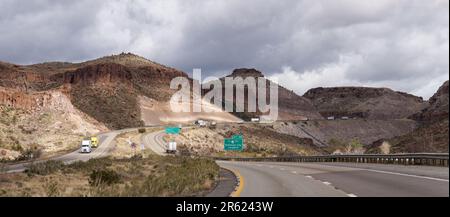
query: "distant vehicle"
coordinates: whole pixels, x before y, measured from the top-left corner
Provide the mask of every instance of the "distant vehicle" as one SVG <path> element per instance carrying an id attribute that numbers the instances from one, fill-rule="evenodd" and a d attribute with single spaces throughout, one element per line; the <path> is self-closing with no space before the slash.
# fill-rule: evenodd
<path id="1" fill-rule="evenodd" d="M 200 127 L 206 127 L 207 125 L 207 121 L 202 120 L 198 120 L 195 122 L 195 126 L 196 125 Z"/>
<path id="2" fill-rule="evenodd" d="M 171 154 L 176 154 L 177 150 L 177 143 L 175 142 L 169 142 L 166 149 L 166 153 Z"/>
<path id="3" fill-rule="evenodd" d="M 84 139 L 81 144 L 81 148 L 80 152 L 83 153 L 90 153 L 92 152 L 92 148 L 91 141 L 90 139 Z"/>
<path id="4" fill-rule="evenodd" d="M 335 117 L 334 116 L 331 116 L 327 117 L 327 120 L 335 120 Z"/>
<path id="5" fill-rule="evenodd" d="M 99 143 L 98 138 L 94 136 L 95 137 L 91 137 L 91 144 L 92 148 L 97 148 Z"/>
<path id="6" fill-rule="evenodd" d="M 217 122 L 213 121 L 212 121 L 209 126 L 210 129 L 215 129 L 217 126 Z"/>
<path id="7" fill-rule="evenodd" d="M 342 120 L 349 120 L 350 118 L 346 116 L 341 117 Z"/>
<path id="8" fill-rule="evenodd" d="M 251 118 L 251 122 L 258 123 L 260 122 L 260 118 Z"/>
<path id="9" fill-rule="evenodd" d="M 309 121 L 309 118 L 307 117 L 302 117 L 301 116 L 300 121 Z"/>

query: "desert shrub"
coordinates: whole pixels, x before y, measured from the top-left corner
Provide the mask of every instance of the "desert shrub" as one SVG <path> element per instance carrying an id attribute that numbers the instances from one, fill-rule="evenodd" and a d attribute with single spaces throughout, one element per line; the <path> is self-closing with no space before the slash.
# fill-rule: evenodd
<path id="1" fill-rule="evenodd" d="M 32 175 L 46 175 L 51 174 L 57 171 L 62 169 L 65 166 L 63 162 L 59 161 L 45 161 L 47 162 L 35 163 L 29 165 L 25 172 L 26 173 L 31 176 Z"/>
<path id="2" fill-rule="evenodd" d="M 17 160 L 21 161 L 26 160 L 31 160 L 35 159 L 40 158 L 42 154 L 42 150 L 39 148 L 37 144 L 34 144 L 30 146 L 32 147 L 26 149 L 22 149 L 21 154 L 18 158 Z"/>
<path id="3" fill-rule="evenodd" d="M 346 145 L 347 144 L 343 141 L 339 139 L 335 138 L 331 138 L 328 142 L 328 144 L 332 145 L 330 146 L 342 147 Z"/>
<path id="4" fill-rule="evenodd" d="M 73 164 L 68 165 L 67 169 L 69 170 L 82 171 L 86 172 L 90 172 L 94 170 L 100 170 L 112 165 L 113 161 L 109 158 L 98 158 L 94 159 L 90 159 L 89 161 L 84 162 L 80 161 L 72 163 Z"/>
<path id="5" fill-rule="evenodd" d="M 107 185 L 109 186 L 113 184 L 119 183 L 121 180 L 121 179 L 120 175 L 116 172 L 112 170 L 106 169 L 104 169 L 100 170 L 93 170 L 89 177 L 89 184 L 92 186 L 98 186 Z"/>
<path id="6" fill-rule="evenodd" d="M 137 131 L 141 134 L 142 134 L 146 132 L 146 129 L 145 128 L 141 128 Z"/>
<path id="7" fill-rule="evenodd" d="M 21 152 L 23 151 L 23 147 L 19 144 L 14 144 L 13 146 L 12 144 L 12 148 L 11 146 L 12 150 L 16 151 Z"/>
<path id="8" fill-rule="evenodd" d="M 44 186 L 46 193 L 48 197 L 56 197 L 60 196 L 60 193 L 59 186 L 58 182 L 55 181 L 51 179 L 49 180 L 47 180 Z"/>
<path id="9" fill-rule="evenodd" d="M 216 178 L 217 178 L 219 169 L 217 165 L 212 160 L 206 159 L 193 159 L 185 157 L 177 158 L 168 157 L 163 160 L 169 164 L 165 167 L 159 168 L 163 171 L 157 175 L 151 175 L 147 176 L 144 182 L 140 183 L 135 182 L 127 186 L 124 192 L 125 196 L 171 196 L 175 195 L 180 196 L 192 196 L 194 192 L 198 192 L 207 189 L 206 183 L 213 183 Z"/>

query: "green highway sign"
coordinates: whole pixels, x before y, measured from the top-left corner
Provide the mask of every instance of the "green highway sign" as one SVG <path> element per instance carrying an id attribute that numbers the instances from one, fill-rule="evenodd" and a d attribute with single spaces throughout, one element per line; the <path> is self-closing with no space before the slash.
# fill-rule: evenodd
<path id="1" fill-rule="evenodd" d="M 166 127 L 165 129 L 165 133 L 168 134 L 180 134 L 181 130 L 181 128 L 177 127 Z"/>
<path id="2" fill-rule="evenodd" d="M 235 135 L 231 138 L 225 138 L 224 141 L 224 150 L 227 151 L 242 151 L 243 149 L 243 136 L 241 135 Z"/>

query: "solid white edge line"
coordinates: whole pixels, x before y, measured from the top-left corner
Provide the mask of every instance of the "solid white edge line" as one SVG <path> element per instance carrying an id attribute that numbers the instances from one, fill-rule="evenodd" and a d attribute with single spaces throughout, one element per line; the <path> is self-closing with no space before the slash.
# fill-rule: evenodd
<path id="1" fill-rule="evenodd" d="M 357 195 L 353 194 L 347 194 L 348 197 L 357 197 Z"/>
<path id="2" fill-rule="evenodd" d="M 379 170 L 367 169 L 362 169 L 364 170 L 374 172 L 387 174 L 396 175 L 411 177 L 418 178 L 433 180 L 438 181 L 449 182 L 449 180 L 445 179 L 431 177 L 415 175 L 401 173 L 393 172 L 383 171 Z"/>

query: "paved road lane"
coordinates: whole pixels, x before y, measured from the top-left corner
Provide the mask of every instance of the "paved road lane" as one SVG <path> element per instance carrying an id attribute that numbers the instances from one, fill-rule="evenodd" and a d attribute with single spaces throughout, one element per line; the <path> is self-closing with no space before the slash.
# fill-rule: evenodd
<path id="1" fill-rule="evenodd" d="M 397 167 L 388 171 L 383 170 L 385 165 L 378 166 L 373 164 L 368 168 L 362 168 L 368 165 L 355 166 L 337 165 L 327 165 L 315 163 L 287 163 L 265 162 L 217 162 L 223 167 L 232 169 L 239 172 L 245 180 L 246 184 L 241 195 L 242 196 L 280 196 L 284 197 L 293 196 L 366 196 L 375 197 L 379 196 L 396 197 L 408 197 L 412 196 L 427 197 L 449 197 L 449 184 L 448 179 L 442 178 L 443 174 L 448 174 L 448 168 L 434 168 L 430 170 L 426 167 L 416 167 L 412 168 L 406 167 Z M 422 176 L 416 174 L 423 174 L 426 169 L 429 176 Z M 407 171 L 402 174 L 402 170 Z"/>

